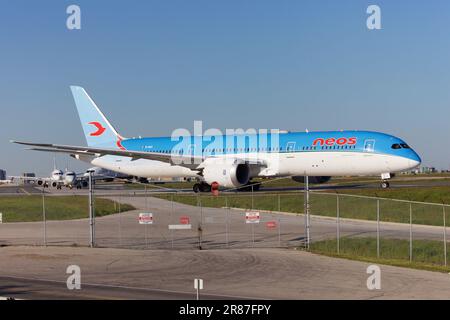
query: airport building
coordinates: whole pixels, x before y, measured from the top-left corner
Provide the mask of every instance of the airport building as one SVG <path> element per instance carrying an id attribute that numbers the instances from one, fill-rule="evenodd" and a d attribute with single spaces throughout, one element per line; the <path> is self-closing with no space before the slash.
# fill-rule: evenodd
<path id="1" fill-rule="evenodd" d="M 433 173 L 437 172 L 436 168 L 434 167 L 421 167 L 420 172 L 423 173 Z"/>
<path id="2" fill-rule="evenodd" d="M 6 180 L 6 170 L 0 169 L 0 180 Z"/>
<path id="3" fill-rule="evenodd" d="M 22 177 L 31 177 L 29 178 L 33 177 L 33 178 L 36 177 L 35 173 L 22 173 Z M 32 179 L 31 180 L 23 179 L 23 183 L 26 184 L 30 184 L 34 182 L 34 180 Z"/>

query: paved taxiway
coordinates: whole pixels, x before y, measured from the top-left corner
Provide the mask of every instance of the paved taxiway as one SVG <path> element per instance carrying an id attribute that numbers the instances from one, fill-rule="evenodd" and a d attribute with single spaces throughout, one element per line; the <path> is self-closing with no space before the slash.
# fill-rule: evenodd
<path id="1" fill-rule="evenodd" d="M 203 278 L 205 288 L 201 293 L 201 297 L 209 299 L 231 298 L 280 299 L 450 299 L 450 275 L 443 273 L 415 270 L 389 266 L 381 266 L 381 290 L 368 290 L 366 284 L 368 263 L 326 257 L 290 249 L 265 249 L 195 250 L 149 250 L 99 249 L 59 247 L 2 247 L 0 251 L 0 269 L 3 273 L 0 277 L 0 295 L 21 298 L 80 298 L 187 299 L 195 299 L 195 293 L 193 289 L 193 278 Z M 66 267 L 73 264 L 79 265 L 81 269 L 82 289 L 78 291 L 66 290 Z"/>

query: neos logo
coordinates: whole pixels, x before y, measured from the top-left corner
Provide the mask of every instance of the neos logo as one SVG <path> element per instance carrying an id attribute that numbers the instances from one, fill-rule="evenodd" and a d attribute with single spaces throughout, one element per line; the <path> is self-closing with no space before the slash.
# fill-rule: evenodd
<path id="1" fill-rule="evenodd" d="M 89 122 L 88 124 L 94 125 L 97 130 L 91 133 L 90 132 L 90 136 L 99 136 L 103 134 L 105 132 L 106 128 L 103 127 L 101 123 L 97 122 Z"/>
<path id="2" fill-rule="evenodd" d="M 326 139 L 322 138 L 318 138 L 313 141 L 313 146 L 319 145 L 320 146 L 324 146 L 324 145 L 328 146 L 339 145 L 355 145 L 357 142 L 357 138 L 355 137 L 346 138 L 342 137 L 343 138 L 328 138 Z"/>

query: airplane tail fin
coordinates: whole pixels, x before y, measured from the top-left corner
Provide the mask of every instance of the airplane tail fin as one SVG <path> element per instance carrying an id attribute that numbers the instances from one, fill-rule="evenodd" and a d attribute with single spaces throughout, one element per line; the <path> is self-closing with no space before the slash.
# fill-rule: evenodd
<path id="1" fill-rule="evenodd" d="M 88 146 L 92 146 L 110 148 L 117 148 L 122 149 L 121 142 L 124 138 L 120 136 L 104 115 L 82 87 L 76 86 L 70 86 L 75 102 Z"/>

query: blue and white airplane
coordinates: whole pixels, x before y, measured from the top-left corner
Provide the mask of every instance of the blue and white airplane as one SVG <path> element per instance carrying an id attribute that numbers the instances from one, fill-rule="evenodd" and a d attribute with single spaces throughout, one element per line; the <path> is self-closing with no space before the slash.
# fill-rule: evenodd
<path id="1" fill-rule="evenodd" d="M 366 131 L 347 131 L 262 133 L 222 135 L 171 137 L 125 138 L 118 133 L 82 87 L 71 86 L 73 95 L 87 142 L 87 146 L 77 146 L 11 141 L 24 145 L 31 146 L 30 150 L 67 153 L 78 159 L 99 167 L 133 176 L 149 178 L 174 177 L 197 178 L 199 182 L 194 185 L 194 192 L 211 190 L 212 184 L 227 188 L 238 188 L 250 184 L 253 178 L 293 177 L 296 181 L 308 175 L 311 182 L 324 182 L 333 176 L 381 175 L 381 188 L 389 187 L 388 180 L 393 173 L 409 170 L 420 165 L 421 160 L 417 153 L 403 140 L 388 134 Z"/>

